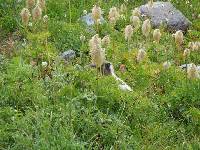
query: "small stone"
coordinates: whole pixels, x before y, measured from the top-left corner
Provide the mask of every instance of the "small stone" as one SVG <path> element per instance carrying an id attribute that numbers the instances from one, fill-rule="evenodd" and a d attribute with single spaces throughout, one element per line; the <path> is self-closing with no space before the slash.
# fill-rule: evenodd
<path id="1" fill-rule="evenodd" d="M 62 58 L 67 61 L 74 59 L 76 56 L 76 55 L 75 51 L 71 50 L 67 50 L 69 51 L 66 51 L 61 54 L 61 58 Z"/>

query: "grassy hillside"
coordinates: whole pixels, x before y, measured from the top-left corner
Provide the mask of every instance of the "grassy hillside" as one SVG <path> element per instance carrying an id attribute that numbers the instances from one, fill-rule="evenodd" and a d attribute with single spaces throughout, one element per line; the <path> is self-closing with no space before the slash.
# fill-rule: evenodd
<path id="1" fill-rule="evenodd" d="M 130 0 L 126 2 L 119 0 L 78 0 L 47 0 L 42 16 L 48 15 L 48 23 L 42 20 L 34 21 L 30 18 L 31 25 L 24 26 L 19 13 L 26 5 L 24 0 L 0 0 L 0 149 L 22 150 L 71 149 L 152 149 L 192 149 L 196 150 L 200 149 L 200 79 L 196 78 L 191 79 L 189 74 L 185 71 L 180 69 L 179 65 L 189 63 L 200 64 L 200 49 L 191 52 L 187 57 L 183 56 L 184 50 L 188 48 L 189 42 L 200 41 L 200 0 L 171 0 L 175 7 L 179 9 L 193 23 L 190 29 L 184 36 L 184 42 L 180 47 L 176 45 L 174 38 L 171 33 L 162 26 L 160 30 L 162 35 L 159 44 L 153 41 L 153 29 L 148 37 L 144 37 L 140 28 L 134 32 L 129 44 L 125 39 L 124 32 L 125 27 L 130 24 L 131 10 L 147 2 L 143 0 Z M 96 31 L 99 35 L 100 39 L 109 34 L 111 42 L 105 49 L 106 60 L 112 63 L 116 74 L 132 88 L 133 92 L 121 90 L 117 81 L 111 76 L 101 75 L 95 68 L 87 67 L 91 62 L 89 40 L 94 36 Z M 103 11 L 103 16 L 106 20 L 106 24 L 91 27 L 91 32 L 79 20 L 85 9 L 89 13 L 93 7 L 97 2 Z M 108 15 L 111 6 L 120 7 L 124 3 L 127 9 L 113 27 L 109 24 Z M 67 62 L 57 57 L 63 52 L 70 49 L 76 52 L 76 58 Z M 136 61 L 140 48 L 145 49 L 146 54 L 140 63 Z M 172 64 L 167 69 L 163 64 L 166 60 Z M 85 35 L 85 41 L 80 40 L 81 35 Z M 140 18 L 142 23 L 144 19 Z"/>

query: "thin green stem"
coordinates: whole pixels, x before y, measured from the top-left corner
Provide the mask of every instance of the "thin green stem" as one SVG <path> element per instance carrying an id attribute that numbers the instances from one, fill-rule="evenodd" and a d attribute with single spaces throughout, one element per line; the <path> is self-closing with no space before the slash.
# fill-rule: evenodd
<path id="1" fill-rule="evenodd" d="M 98 81 L 99 77 L 98 71 L 98 67 L 96 65 L 97 71 L 96 77 L 97 75 L 96 80 L 96 93 L 98 99 L 98 85 L 99 87 L 98 83 L 99 85 Z M 96 102 L 95 101 L 95 103 L 96 103 Z"/>
<path id="2" fill-rule="evenodd" d="M 71 10 L 71 1 L 69 0 L 69 9 L 70 13 L 69 11 L 70 19 L 70 27 L 71 25 L 72 20 L 71 17 L 72 19 Z"/>

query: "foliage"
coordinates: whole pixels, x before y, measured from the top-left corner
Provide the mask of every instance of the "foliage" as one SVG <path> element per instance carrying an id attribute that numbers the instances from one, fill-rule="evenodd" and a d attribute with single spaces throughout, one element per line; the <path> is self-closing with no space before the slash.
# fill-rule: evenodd
<path id="1" fill-rule="evenodd" d="M 134 32 L 133 38 L 128 45 L 124 37 L 124 29 L 128 24 L 132 9 L 142 4 L 141 0 L 130 1 L 126 3 L 122 0 L 98 1 L 102 9 L 106 23 L 98 27 L 90 27 L 90 31 L 79 19 L 83 14 L 83 10 L 90 11 L 96 0 L 46 0 L 47 11 L 43 12 L 43 16 L 47 14 L 50 20 L 45 24 L 42 20 L 35 22 L 31 19 L 32 24 L 27 27 L 23 26 L 20 19 L 20 11 L 25 5 L 25 1 L 0 0 L 0 38 L 6 42 L 10 36 L 14 39 L 14 46 L 9 57 L 2 52 L 0 48 L 0 149 L 11 149 L 15 150 L 24 149 L 200 149 L 200 79 L 191 80 L 187 78 L 185 70 L 181 70 L 179 65 L 186 63 L 200 64 L 199 51 L 193 51 L 187 60 L 183 57 L 183 50 L 188 47 L 189 42 L 199 40 L 200 34 L 199 26 L 200 21 L 196 18 L 200 9 L 198 0 L 189 1 L 188 5 L 185 1 L 172 0 L 173 4 L 183 12 L 193 23 L 191 30 L 185 36 L 184 43 L 181 50 L 176 47 L 172 34 L 161 27 L 162 36 L 159 44 L 152 41 L 152 35 L 146 39 L 140 30 Z M 119 87 L 119 83 L 111 76 L 97 75 L 97 69 L 90 67 L 89 47 L 88 42 L 97 31 L 101 38 L 110 34 L 111 43 L 106 49 L 106 59 L 113 64 L 116 75 L 125 81 L 132 88 L 133 92 L 122 91 Z M 123 2 L 129 10 L 124 14 L 125 18 L 118 20 L 114 29 L 108 24 L 108 10 L 113 6 L 119 7 Z M 59 54 L 70 49 L 76 51 L 76 58 L 66 61 L 61 58 Z M 147 55 L 140 64 L 136 60 L 140 48 L 145 48 Z M 168 69 L 164 69 L 163 63 L 168 60 L 173 65 Z M 81 35 L 85 36 L 85 41 L 80 40 Z M 120 69 L 124 64 L 125 70 Z"/>

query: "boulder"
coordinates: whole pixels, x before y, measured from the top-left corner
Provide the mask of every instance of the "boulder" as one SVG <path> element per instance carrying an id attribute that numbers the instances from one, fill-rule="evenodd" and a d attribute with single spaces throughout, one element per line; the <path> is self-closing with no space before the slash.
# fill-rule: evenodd
<path id="1" fill-rule="evenodd" d="M 68 50 L 66 51 L 61 54 L 61 58 L 67 61 L 68 61 L 75 58 L 76 56 L 76 52 L 72 50 Z"/>
<path id="2" fill-rule="evenodd" d="M 142 16 L 146 16 L 150 18 L 151 20 L 152 25 L 154 28 L 158 28 L 162 23 L 166 24 L 167 28 L 171 31 L 176 31 L 181 30 L 185 32 L 186 32 L 191 24 L 191 22 L 178 10 L 169 2 L 154 2 L 152 6 L 149 6 L 149 4 L 143 5 L 139 7 L 139 11 L 140 10 Z"/>

